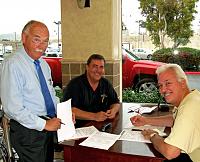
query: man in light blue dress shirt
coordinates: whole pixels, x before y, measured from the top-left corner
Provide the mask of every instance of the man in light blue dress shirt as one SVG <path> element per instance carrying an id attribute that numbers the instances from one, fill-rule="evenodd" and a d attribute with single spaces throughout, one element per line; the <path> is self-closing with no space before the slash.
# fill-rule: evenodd
<path id="1" fill-rule="evenodd" d="M 54 131 L 56 131 L 60 128 L 61 120 L 55 117 L 49 120 L 45 120 L 40 117 L 47 115 L 44 98 L 42 93 L 36 69 L 35 70 L 34 60 L 39 60 L 44 75 L 47 83 L 48 88 L 55 106 L 56 108 L 56 104 L 55 93 L 53 87 L 50 68 L 46 62 L 41 58 L 42 55 L 45 51 L 48 45 L 49 37 L 49 32 L 47 26 L 41 22 L 36 21 L 32 20 L 27 23 L 22 31 L 22 38 L 23 48 L 19 50 L 14 54 L 5 59 L 2 65 L 1 82 L 1 98 L 4 111 L 10 119 L 10 129 L 11 143 L 14 148 L 19 156 L 19 162 L 53 162 L 53 156 L 54 152 L 53 137 Z"/>

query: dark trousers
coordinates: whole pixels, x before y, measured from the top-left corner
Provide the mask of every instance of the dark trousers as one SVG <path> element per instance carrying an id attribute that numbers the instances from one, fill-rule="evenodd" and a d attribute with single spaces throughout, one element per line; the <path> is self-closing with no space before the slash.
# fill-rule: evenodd
<path id="1" fill-rule="evenodd" d="M 54 143 L 53 141 L 55 132 L 42 131 L 32 130 L 34 129 L 29 129 L 23 126 L 17 122 L 11 119 L 10 124 L 10 132 L 11 144 L 17 153 L 19 157 L 19 162 L 53 162 L 54 156 Z"/>
<path id="2" fill-rule="evenodd" d="M 188 154 L 182 153 L 176 158 L 171 160 L 166 160 L 163 162 L 192 162 L 192 161 L 189 156 Z"/>

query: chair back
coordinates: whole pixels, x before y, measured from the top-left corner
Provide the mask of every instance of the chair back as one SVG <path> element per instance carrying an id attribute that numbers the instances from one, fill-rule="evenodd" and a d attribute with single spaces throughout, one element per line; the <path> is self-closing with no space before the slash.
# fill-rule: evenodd
<path id="1" fill-rule="evenodd" d="M 2 107 L 1 106 L 2 121 L 3 137 L 7 150 L 8 156 L 8 162 L 12 162 L 14 158 L 11 144 L 10 139 L 10 126 L 8 117 L 7 117 L 3 111 Z"/>

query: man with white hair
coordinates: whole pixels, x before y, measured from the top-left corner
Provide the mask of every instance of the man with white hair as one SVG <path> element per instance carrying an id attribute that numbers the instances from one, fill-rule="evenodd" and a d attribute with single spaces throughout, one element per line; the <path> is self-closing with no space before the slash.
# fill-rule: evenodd
<path id="1" fill-rule="evenodd" d="M 179 65 L 175 64 L 166 64 L 159 67 L 156 72 L 157 73 L 158 83 L 159 90 L 162 96 L 165 98 L 166 102 L 171 104 L 175 106 L 174 113 L 166 116 L 156 117 L 144 117 L 139 115 L 135 116 L 130 119 L 133 125 L 137 126 L 141 126 L 146 124 L 171 127 L 171 132 L 166 139 L 158 135 L 158 133 L 150 129 L 142 131 L 143 136 L 151 141 L 157 151 L 158 151 L 170 161 L 187 161 L 200 162 L 200 105 L 200 93 L 198 90 L 194 90 L 190 91 L 187 78 L 184 72 Z"/>

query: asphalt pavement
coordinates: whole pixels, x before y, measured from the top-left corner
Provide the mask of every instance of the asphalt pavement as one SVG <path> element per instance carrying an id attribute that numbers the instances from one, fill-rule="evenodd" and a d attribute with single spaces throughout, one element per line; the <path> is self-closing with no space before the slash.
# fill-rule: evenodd
<path id="1" fill-rule="evenodd" d="M 200 75 L 187 75 L 190 89 L 198 89 L 200 92 Z"/>

